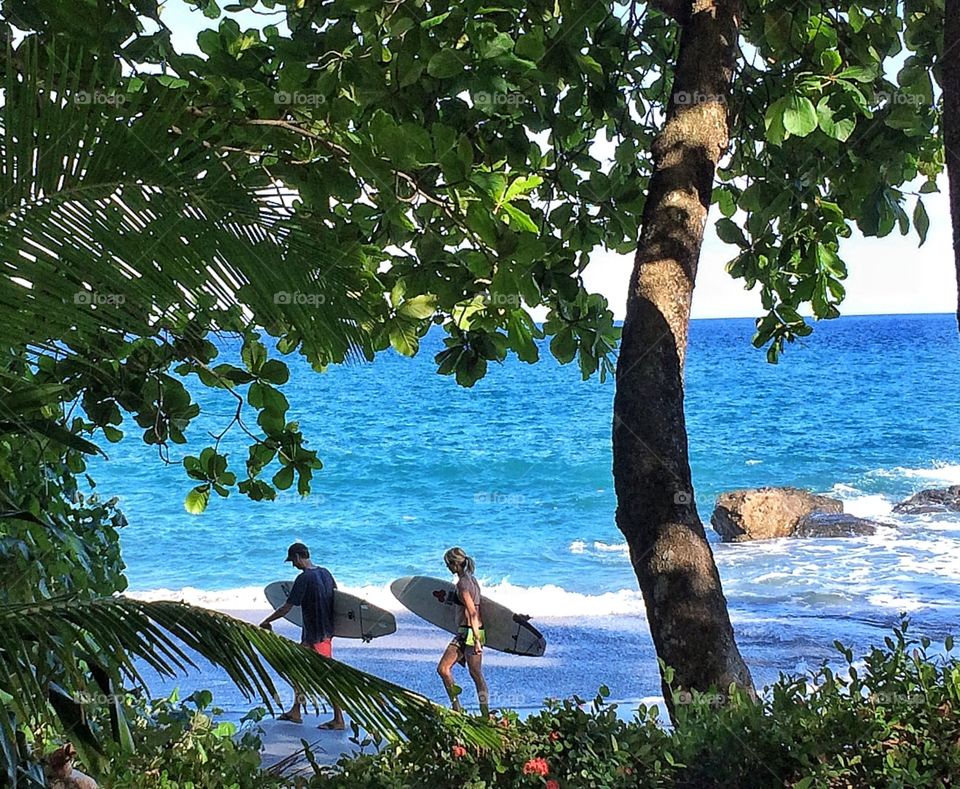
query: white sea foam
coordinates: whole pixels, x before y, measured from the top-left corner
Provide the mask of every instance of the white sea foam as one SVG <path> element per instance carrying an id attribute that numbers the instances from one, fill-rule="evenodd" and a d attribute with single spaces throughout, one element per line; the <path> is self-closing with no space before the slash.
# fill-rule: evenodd
<path id="1" fill-rule="evenodd" d="M 931 467 L 920 468 L 896 467 L 889 469 L 879 469 L 869 472 L 869 476 L 890 477 L 902 477 L 927 481 L 932 484 L 942 484 L 951 485 L 960 484 L 960 464 L 935 461 Z"/>
<path id="2" fill-rule="evenodd" d="M 900 612 L 910 612 L 920 610 L 926 608 L 934 607 L 935 604 L 907 597 L 898 596 L 887 594 L 878 594 L 867 597 L 870 604 L 878 607 L 890 609 Z"/>
<path id="3" fill-rule="evenodd" d="M 553 584 L 531 587 L 515 585 L 506 580 L 494 582 L 481 578 L 484 595 L 520 613 L 540 618 L 569 618 L 632 615 L 642 616 L 644 611 L 642 597 L 638 589 L 626 589 L 594 595 L 569 591 Z M 233 611 L 268 609 L 261 587 L 247 587 L 217 591 L 209 591 L 187 587 L 179 590 L 161 589 L 128 593 L 132 597 L 145 600 L 175 600 L 218 610 Z M 390 591 L 388 584 L 357 587 L 343 587 L 344 591 L 357 595 L 385 609 L 397 612 L 404 609 Z"/>
<path id="4" fill-rule="evenodd" d="M 574 554 L 599 553 L 614 553 L 627 555 L 630 547 L 625 543 L 614 543 L 612 544 L 601 541 L 594 541 L 588 542 L 581 540 L 576 540 L 571 543 L 569 547 L 569 551 Z"/>
<path id="5" fill-rule="evenodd" d="M 254 586 L 212 591 L 186 587 L 177 590 L 165 588 L 143 591 L 127 592 L 131 598 L 146 600 L 174 600 L 217 610 L 230 611 L 256 610 L 269 608 L 263 592 L 263 587 Z M 388 610 L 399 611 L 402 607 L 385 584 L 384 586 L 342 587 L 344 591 L 360 596 L 372 603 Z"/>
<path id="6" fill-rule="evenodd" d="M 867 494 L 855 487 L 841 483 L 834 484 L 831 493 L 843 501 L 845 512 L 858 517 L 867 518 L 878 518 L 890 515 L 895 502 L 880 494 Z"/>

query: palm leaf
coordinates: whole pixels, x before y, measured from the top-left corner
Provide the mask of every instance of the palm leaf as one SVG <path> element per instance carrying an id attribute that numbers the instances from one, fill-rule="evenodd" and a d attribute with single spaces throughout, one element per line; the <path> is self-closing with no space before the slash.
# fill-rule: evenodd
<path id="1" fill-rule="evenodd" d="M 353 352 L 367 349 L 373 275 L 366 271 L 360 247 L 341 249 L 323 226 L 286 208 L 272 194 L 272 185 L 244 154 L 218 152 L 207 140 L 217 138 L 217 126 L 194 116 L 177 91 L 128 93 L 118 68 L 105 69 L 81 55 L 43 49 L 27 40 L 12 59 L 9 45 L 0 123 L 0 280 L 0 343 L 62 351 L 78 348 L 105 329 L 142 337 L 181 330 L 191 322 L 226 330 L 255 325 L 298 342 L 310 359 L 325 363 L 341 361 Z"/>
<path id="2" fill-rule="evenodd" d="M 75 689 L 83 686 L 85 670 L 79 656 L 92 654 L 105 674 L 97 683 L 101 688 L 107 676 L 116 687 L 125 682 L 146 687 L 141 671 L 145 666 L 164 676 L 174 676 L 195 666 L 191 652 L 222 668 L 247 699 L 258 698 L 273 713 L 279 706 L 277 691 L 269 669 L 301 692 L 316 707 L 324 698 L 341 705 L 359 726 L 392 739 L 402 736 L 408 725 L 439 717 L 460 730 L 461 737 L 482 747 L 498 747 L 501 736 L 488 723 L 445 710 L 423 696 L 339 662 L 325 658 L 271 632 L 214 611 L 177 602 L 133 600 L 122 596 L 96 599 L 54 598 L 32 603 L 0 605 L 0 687 L 14 697 L 11 703 L 19 720 L 49 720 L 51 683 Z M 56 671 L 32 664 L 30 653 L 52 656 Z"/>

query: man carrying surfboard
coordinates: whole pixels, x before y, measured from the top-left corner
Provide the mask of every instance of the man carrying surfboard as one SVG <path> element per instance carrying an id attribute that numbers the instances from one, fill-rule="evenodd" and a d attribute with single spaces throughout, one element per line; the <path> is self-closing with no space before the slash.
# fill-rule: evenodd
<path id="1" fill-rule="evenodd" d="M 449 696 L 454 710 L 460 711 L 461 707 L 452 671 L 454 664 L 466 665 L 476 688 L 482 716 L 489 716 L 489 704 L 488 689 L 482 670 L 482 655 L 485 638 L 481 610 L 482 603 L 480 585 L 474 576 L 475 562 L 459 546 L 445 551 L 444 561 L 449 571 L 457 576 L 456 589 L 460 604 L 458 608 L 459 612 L 458 632 L 447 647 L 437 667 L 437 671 L 441 678 Z"/>
<path id="2" fill-rule="evenodd" d="M 286 602 L 265 619 L 260 626 L 270 630 L 272 621 L 285 617 L 295 605 L 301 608 L 303 622 L 301 644 L 327 658 L 332 658 L 332 638 L 334 630 L 334 595 L 337 585 L 331 573 L 325 568 L 314 565 L 311 560 L 309 550 L 303 543 L 297 542 L 289 546 L 286 560 L 301 571 L 294 583 Z M 279 716 L 280 720 L 302 723 L 301 692 L 294 687 L 295 696 L 292 708 Z M 334 718 L 318 727 L 324 729 L 334 729 L 341 730 L 345 728 L 343 713 L 339 706 L 331 702 Z"/>

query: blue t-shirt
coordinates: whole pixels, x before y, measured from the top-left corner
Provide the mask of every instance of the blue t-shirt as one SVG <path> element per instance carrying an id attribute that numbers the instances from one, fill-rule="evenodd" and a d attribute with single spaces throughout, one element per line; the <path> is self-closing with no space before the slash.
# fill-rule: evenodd
<path id="1" fill-rule="evenodd" d="M 295 580 L 287 602 L 301 608 L 303 621 L 302 643 L 312 645 L 333 637 L 334 605 L 334 591 L 337 587 L 334 578 L 325 567 L 313 567 L 302 571 Z"/>

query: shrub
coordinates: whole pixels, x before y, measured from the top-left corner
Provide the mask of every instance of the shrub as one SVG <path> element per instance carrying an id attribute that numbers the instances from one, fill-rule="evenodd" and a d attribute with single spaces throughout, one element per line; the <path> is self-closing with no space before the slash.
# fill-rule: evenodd
<path id="1" fill-rule="evenodd" d="M 215 720 L 223 711 L 211 707 L 212 694 L 204 689 L 179 702 L 175 692 L 170 698 L 149 702 L 133 702 L 128 705 L 127 716 L 131 726 L 135 750 L 131 753 L 114 744 L 111 754 L 111 771 L 103 784 L 112 789 L 263 789 L 285 785 L 280 779 L 261 770 L 260 754 L 261 742 L 259 731 L 255 726 L 259 711 L 247 716 L 240 725 Z"/>
<path id="2" fill-rule="evenodd" d="M 674 727 L 663 727 L 656 708 L 640 707 L 632 721 L 619 718 L 616 705 L 607 703 L 608 691 L 604 686 L 588 708 L 580 698 L 548 702 L 544 710 L 522 721 L 509 712 L 498 719 L 508 735 L 501 753 L 477 753 L 439 726 L 421 730 L 408 742 L 340 761 L 334 768 L 319 768 L 310 786 L 351 789 L 415 787 L 631 787 L 763 788 L 768 787 L 945 787 L 960 784 L 960 664 L 951 654 L 953 642 L 947 639 L 945 656 L 929 654 L 930 640 L 909 638 L 906 620 L 859 664 L 850 650 L 837 643 L 844 667 L 837 671 L 825 665 L 805 677 L 783 676 L 756 700 L 730 689 L 723 693 L 674 693 Z"/>

